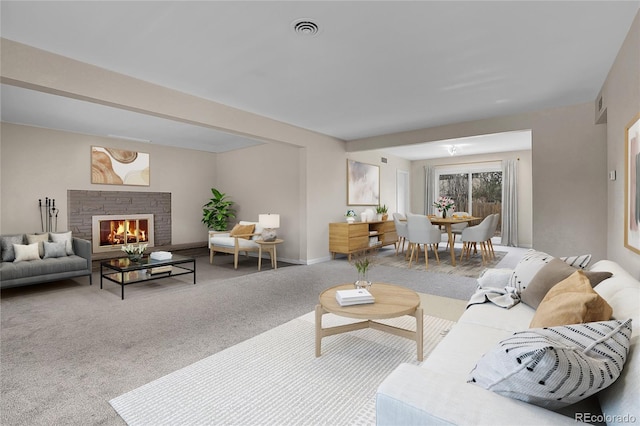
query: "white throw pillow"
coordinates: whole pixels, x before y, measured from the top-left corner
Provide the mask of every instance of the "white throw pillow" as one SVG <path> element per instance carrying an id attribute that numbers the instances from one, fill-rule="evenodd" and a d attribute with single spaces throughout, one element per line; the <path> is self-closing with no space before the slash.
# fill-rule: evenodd
<path id="1" fill-rule="evenodd" d="M 531 249 L 526 252 L 514 269 L 510 281 L 509 286 L 516 288 L 521 293 L 529 284 L 536 274 L 554 258 L 554 257 L 544 252 Z M 577 256 L 565 257 L 559 258 L 566 263 L 577 268 L 583 269 L 587 266 L 591 259 L 591 254 Z"/>
<path id="2" fill-rule="evenodd" d="M 60 242 L 64 241 L 66 246 L 66 251 L 67 255 L 74 255 L 73 247 L 72 242 L 72 231 L 61 233 L 50 233 L 50 237 L 52 242 Z"/>
<path id="3" fill-rule="evenodd" d="M 509 286 L 511 277 L 513 273 L 513 269 L 503 268 L 485 268 L 480 274 L 477 280 L 479 288 L 485 288 L 489 287 L 502 288 Z"/>
<path id="4" fill-rule="evenodd" d="M 470 374 L 468 381 L 501 395 L 551 409 L 558 409 L 580 401 L 611 385 L 619 376 L 626 360 L 630 345 L 632 320 L 628 319 L 624 321 L 614 320 L 545 328 L 538 328 L 515 333 L 510 337 L 502 341 L 492 350 L 484 354 Z"/>
<path id="5" fill-rule="evenodd" d="M 526 252 L 514 269 L 508 286 L 516 288 L 518 292 L 522 292 L 529 284 L 535 275 L 548 263 L 553 259 L 553 256 L 543 252 L 531 249 Z"/>
<path id="6" fill-rule="evenodd" d="M 13 244 L 15 256 L 14 262 L 16 263 L 21 261 L 25 261 L 34 260 L 40 259 L 39 252 L 39 246 L 38 242 L 34 242 L 36 243 L 25 245 L 17 244 Z"/>

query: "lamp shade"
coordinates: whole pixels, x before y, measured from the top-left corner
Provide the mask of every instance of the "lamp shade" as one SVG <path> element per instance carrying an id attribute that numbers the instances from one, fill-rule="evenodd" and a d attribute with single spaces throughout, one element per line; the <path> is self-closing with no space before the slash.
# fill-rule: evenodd
<path id="1" fill-rule="evenodd" d="M 279 228 L 280 224 L 280 218 L 279 214 L 259 214 L 259 224 L 263 227 L 267 229 L 272 229 Z"/>

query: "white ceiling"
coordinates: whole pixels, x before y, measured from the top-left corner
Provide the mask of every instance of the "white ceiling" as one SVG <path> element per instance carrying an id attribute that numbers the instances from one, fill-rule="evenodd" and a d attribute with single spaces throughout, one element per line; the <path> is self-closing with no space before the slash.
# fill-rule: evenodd
<path id="1" fill-rule="evenodd" d="M 346 140 L 594 101 L 640 6 L 640 1 L 492 1 L 196 1 L 81 1 L 2 1 L 0 33 L 3 37 L 264 116 Z M 2 85 L 2 120 L 94 134 L 114 134 L 216 152 L 261 142 L 213 130 L 177 123 Z M 321 28 L 318 36 L 297 35 L 290 24 L 300 18 L 312 19 Z"/>

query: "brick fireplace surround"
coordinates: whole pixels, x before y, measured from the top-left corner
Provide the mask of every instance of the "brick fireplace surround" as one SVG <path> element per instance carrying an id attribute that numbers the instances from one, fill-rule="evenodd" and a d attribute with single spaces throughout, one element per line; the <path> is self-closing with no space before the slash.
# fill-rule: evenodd
<path id="1" fill-rule="evenodd" d="M 69 228 L 75 236 L 92 241 L 92 216 L 99 215 L 154 214 L 154 232 L 155 246 L 171 246 L 171 193 L 153 192 L 104 191 L 68 190 L 68 218 Z"/>

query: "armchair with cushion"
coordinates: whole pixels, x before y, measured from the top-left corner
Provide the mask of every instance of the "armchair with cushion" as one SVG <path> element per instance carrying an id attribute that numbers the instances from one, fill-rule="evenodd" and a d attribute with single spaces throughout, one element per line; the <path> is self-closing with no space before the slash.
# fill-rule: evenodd
<path id="1" fill-rule="evenodd" d="M 238 259 L 239 253 L 244 252 L 247 257 L 249 252 L 258 252 L 261 247 L 254 241 L 260 238 L 264 228 L 257 222 L 240 221 L 231 231 L 225 232 L 209 231 L 208 245 L 210 252 L 210 263 L 213 264 L 214 255 L 217 252 L 225 253 L 234 255 L 234 269 L 238 268 Z"/>

